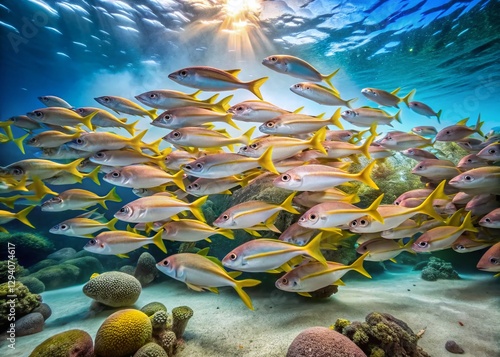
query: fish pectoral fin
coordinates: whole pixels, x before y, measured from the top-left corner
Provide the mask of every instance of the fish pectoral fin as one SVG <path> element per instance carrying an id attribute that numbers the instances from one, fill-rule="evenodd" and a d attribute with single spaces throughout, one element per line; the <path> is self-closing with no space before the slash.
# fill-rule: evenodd
<path id="1" fill-rule="evenodd" d="M 201 292 L 205 290 L 201 287 L 200 286 L 188 283 L 185 284 L 189 287 L 187 288 L 189 288 L 195 291 L 198 291 Z"/>
<path id="2" fill-rule="evenodd" d="M 397 261 L 393 258 L 389 259 L 390 261 L 397 264 Z"/>
<path id="3" fill-rule="evenodd" d="M 312 295 L 308 292 L 299 292 L 296 294 L 298 294 L 305 297 L 310 297 L 311 299 Z"/>
<path id="4" fill-rule="evenodd" d="M 205 238 L 206 241 L 210 243 L 212 243 L 212 240 L 209 238 Z"/>
<path id="5" fill-rule="evenodd" d="M 347 285 L 340 279 L 338 280 L 332 284 L 331 285 L 343 286 Z"/>
<path id="6" fill-rule="evenodd" d="M 284 272 L 280 269 L 273 269 L 275 270 L 270 270 L 264 271 L 267 273 L 274 274 L 278 274 Z"/>
<path id="7" fill-rule="evenodd" d="M 211 287 L 206 289 L 216 294 L 219 294 L 219 292 L 217 288 L 215 287 Z"/>
<path id="8" fill-rule="evenodd" d="M 128 258 L 130 257 L 126 254 L 119 254 L 115 255 L 118 256 L 120 258 Z"/>
<path id="9" fill-rule="evenodd" d="M 244 231 L 245 231 L 251 235 L 257 237 L 262 237 L 262 235 L 256 231 L 254 230 L 248 229 L 244 229 Z"/>
<path id="10" fill-rule="evenodd" d="M 148 249 L 150 248 L 146 245 L 142 246 L 144 249 Z"/>
<path id="11" fill-rule="evenodd" d="M 498 273 L 494 275 L 494 278 L 496 278 L 500 277 L 500 273 Z"/>

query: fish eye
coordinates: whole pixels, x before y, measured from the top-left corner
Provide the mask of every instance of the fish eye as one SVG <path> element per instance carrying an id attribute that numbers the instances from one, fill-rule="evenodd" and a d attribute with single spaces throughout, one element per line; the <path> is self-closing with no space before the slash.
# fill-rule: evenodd
<path id="1" fill-rule="evenodd" d="M 63 230 L 67 230 L 69 227 L 69 226 L 65 224 L 61 224 L 59 227 L 59 229 Z"/>
<path id="2" fill-rule="evenodd" d="M 281 284 L 288 285 L 288 280 L 286 278 L 282 278 L 281 282 L 283 283 Z"/>
<path id="3" fill-rule="evenodd" d="M 386 136 L 386 140 L 392 140 L 392 137 L 390 136 Z"/>
<path id="4" fill-rule="evenodd" d="M 448 129 L 445 133 L 448 135 L 451 133 Z"/>
<path id="5" fill-rule="evenodd" d="M 278 58 L 273 56 L 272 58 L 271 56 L 270 60 L 273 62 L 277 62 L 278 60 Z"/>
<path id="6" fill-rule="evenodd" d="M 365 220 L 363 219 L 359 221 L 360 225 L 365 226 L 368 222 Z"/>
<path id="7" fill-rule="evenodd" d="M 463 245 L 458 245 L 454 248 L 456 248 L 456 250 L 465 250 L 465 246 Z"/>
<path id="8" fill-rule="evenodd" d="M 416 102 L 412 102 L 412 106 L 413 105 L 418 107 L 419 105 L 420 104 Z"/>
<path id="9" fill-rule="evenodd" d="M 110 98 L 108 97 L 103 97 L 103 99 L 106 103 L 110 102 Z"/>
<path id="10" fill-rule="evenodd" d="M 76 138 L 74 142 L 77 144 L 81 145 L 84 144 L 84 140 L 80 138 Z"/>
<path id="11" fill-rule="evenodd" d="M 357 220 L 353 220 L 352 222 L 351 220 L 350 227 L 356 227 L 358 223 Z"/>
<path id="12" fill-rule="evenodd" d="M 92 239 L 88 242 L 90 246 L 91 245 L 96 245 L 97 243 L 98 242 L 94 239 Z"/>
<path id="13" fill-rule="evenodd" d="M 62 199 L 58 196 L 56 196 L 50 199 L 50 201 L 54 203 L 61 203 L 62 201 Z"/>
<path id="14" fill-rule="evenodd" d="M 400 205 L 400 201 L 395 201 L 394 204 L 396 205 Z"/>
<path id="15" fill-rule="evenodd" d="M 496 152 L 496 150 L 494 149 L 489 149 L 488 152 L 490 154 L 495 154 Z"/>
<path id="16" fill-rule="evenodd" d="M 428 245 L 428 243 L 424 241 L 422 241 L 418 243 L 418 246 L 422 248 L 426 248 Z"/>
<path id="17" fill-rule="evenodd" d="M 165 120 L 171 120 L 172 118 L 173 117 L 169 114 L 165 114 L 164 117 Z"/>
<path id="18" fill-rule="evenodd" d="M 500 260 L 498 258 L 492 257 L 489 259 L 490 263 L 497 265 L 500 263 Z"/>
<path id="19" fill-rule="evenodd" d="M 266 125 L 269 129 L 270 128 L 274 127 L 274 123 L 272 122 L 267 122 Z"/>
<path id="20" fill-rule="evenodd" d="M 251 143 L 250 148 L 255 149 L 259 146 L 255 143 L 253 144 L 252 145 Z"/>
<path id="21" fill-rule="evenodd" d="M 152 99 L 155 99 L 157 96 L 157 94 L 155 93 L 150 93 L 149 97 Z"/>
<path id="22" fill-rule="evenodd" d="M 42 115 L 44 114 L 40 111 L 36 111 L 34 112 L 35 116 L 40 117 L 44 116 Z"/>
<path id="23" fill-rule="evenodd" d="M 418 168 L 419 169 L 421 170 L 425 167 L 423 165 L 419 165 Z"/>
<path id="24" fill-rule="evenodd" d="M 288 174 L 284 174 L 283 176 L 282 174 L 281 180 L 285 182 L 287 182 L 291 180 L 291 176 Z"/>
<path id="25" fill-rule="evenodd" d="M 467 175 L 464 177 L 465 181 L 473 181 L 473 177 L 469 175 Z"/>
<path id="26" fill-rule="evenodd" d="M 239 112 L 240 112 L 244 110 L 244 107 L 242 106 L 238 106 L 235 110 Z"/>
<path id="27" fill-rule="evenodd" d="M 111 174 L 112 177 L 116 178 L 120 177 L 120 172 L 116 171 L 113 171 Z"/>
<path id="28" fill-rule="evenodd" d="M 229 219 L 229 215 L 225 214 L 222 216 L 223 219 L 227 221 Z"/>
<path id="29" fill-rule="evenodd" d="M 193 183 L 192 186 L 197 189 L 201 186 L 197 183 Z"/>
<path id="30" fill-rule="evenodd" d="M 27 143 L 28 144 L 33 144 L 37 142 L 37 138 L 35 137 L 31 138 Z"/>
<path id="31" fill-rule="evenodd" d="M 189 165 L 185 165 L 184 168 L 188 170 L 192 170 L 192 166 L 188 164 Z"/>
<path id="32" fill-rule="evenodd" d="M 473 161 L 473 160 L 469 158 L 470 159 L 467 159 L 468 164 L 469 163 L 472 163 Z"/>
<path id="33" fill-rule="evenodd" d="M 491 219 L 490 218 L 486 218 L 483 220 L 487 223 L 491 223 Z"/>
<path id="34" fill-rule="evenodd" d="M 93 155 L 97 158 L 102 158 L 106 155 L 102 152 L 98 152 Z"/>
<path id="35" fill-rule="evenodd" d="M 201 169 L 203 168 L 203 164 L 199 163 L 197 163 L 196 166 L 196 168 Z"/>
<path id="36" fill-rule="evenodd" d="M 317 219 L 317 215 L 313 213 L 309 215 L 309 219 L 313 221 L 315 221 Z"/>
<path id="37" fill-rule="evenodd" d="M 130 209 L 128 208 L 130 207 L 124 206 L 126 207 L 122 207 L 119 211 L 121 213 L 128 213 Z"/>
<path id="38" fill-rule="evenodd" d="M 414 150 L 409 149 L 408 151 L 407 149 L 407 153 L 413 155 L 414 154 Z"/>
<path id="39" fill-rule="evenodd" d="M 248 151 L 248 146 L 244 146 L 240 148 L 240 151 Z"/>
<path id="40" fill-rule="evenodd" d="M 175 138 L 179 138 L 181 136 L 180 132 L 176 131 L 174 131 L 173 133 L 172 131 L 172 136 Z"/>
<path id="41" fill-rule="evenodd" d="M 183 77 L 187 76 L 188 72 L 186 70 L 182 70 L 178 73 Z"/>
<path id="42" fill-rule="evenodd" d="M 81 115 L 85 114 L 84 113 L 84 109 L 80 108 L 75 110 L 77 111 L 76 112 Z"/>
<path id="43" fill-rule="evenodd" d="M 229 257 L 231 259 L 229 260 L 235 261 L 238 257 L 239 256 L 235 253 L 231 253 Z"/>

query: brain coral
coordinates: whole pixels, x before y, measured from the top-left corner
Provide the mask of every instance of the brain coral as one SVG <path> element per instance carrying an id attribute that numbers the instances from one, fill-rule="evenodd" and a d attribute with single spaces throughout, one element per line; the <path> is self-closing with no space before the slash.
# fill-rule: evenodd
<path id="1" fill-rule="evenodd" d="M 83 293 L 89 297 L 105 305 L 113 307 L 121 307 L 133 305 L 137 300 L 142 290 L 140 282 L 134 277 L 125 273 L 119 272 L 106 272 L 93 278 L 84 285 L 83 289 Z"/>
<path id="2" fill-rule="evenodd" d="M 159 345 L 153 342 L 152 342 L 145 345 L 137 351 L 134 355 L 134 357 L 168 357 L 168 355 L 163 348 Z"/>
<path id="3" fill-rule="evenodd" d="M 132 309 L 126 309 L 114 313 L 105 320 L 97 332 L 95 340 L 95 352 L 96 356 L 107 357 L 123 357 L 132 355 L 149 341 L 152 337 L 152 328 L 150 318 L 145 314 L 138 310 Z"/>
<path id="4" fill-rule="evenodd" d="M 86 331 L 74 329 L 75 330 L 69 330 L 55 335 L 49 338 L 36 347 L 28 357 L 45 357 L 49 356 L 54 357 L 64 357 L 68 356 L 75 357 L 93 357 L 93 342 L 91 337 Z"/>

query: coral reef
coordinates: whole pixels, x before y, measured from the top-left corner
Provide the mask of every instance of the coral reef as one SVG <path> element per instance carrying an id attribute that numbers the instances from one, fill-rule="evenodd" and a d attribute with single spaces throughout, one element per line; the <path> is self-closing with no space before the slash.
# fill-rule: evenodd
<path id="1" fill-rule="evenodd" d="M 142 286 L 143 287 L 147 286 L 152 282 L 159 276 L 159 272 L 156 268 L 156 260 L 149 252 L 145 252 L 140 255 L 138 260 L 137 265 L 134 272 L 134 276 L 138 279 Z"/>
<path id="2" fill-rule="evenodd" d="M 340 332 L 349 338 L 365 352 L 367 356 L 388 357 L 404 357 L 408 356 L 417 357 L 428 357 L 430 356 L 417 345 L 418 337 L 406 323 L 396 318 L 389 314 L 373 312 L 366 316 L 365 322 L 350 322 L 344 319 L 338 319 L 334 326 L 335 331 Z"/>
<path id="3" fill-rule="evenodd" d="M 156 311 L 151 317 L 150 315 L 152 325 L 154 330 L 162 330 L 167 329 L 170 321 L 170 328 L 172 325 L 172 319 L 171 319 L 169 314 L 165 311 Z"/>
<path id="4" fill-rule="evenodd" d="M 83 290 L 84 294 L 93 299 L 105 305 L 112 307 L 123 307 L 133 305 L 137 300 L 142 290 L 140 282 L 134 277 L 122 272 L 112 271 L 114 272 L 106 272 L 91 279 L 84 285 Z"/>
<path id="5" fill-rule="evenodd" d="M 88 280 L 92 274 L 97 273 L 103 273 L 104 269 L 100 261 L 96 258 L 92 256 L 86 256 L 82 257 L 74 258 L 64 261 L 64 264 L 69 264 L 77 267 L 80 269 L 80 273 L 78 283 L 82 283 Z"/>
<path id="6" fill-rule="evenodd" d="M 75 249 L 70 247 L 66 247 L 66 248 L 59 249 L 59 250 L 55 252 L 48 255 L 47 258 L 49 259 L 53 259 L 59 261 L 63 261 L 74 258 L 75 254 L 77 253 Z"/>
<path id="7" fill-rule="evenodd" d="M 167 312 L 167 308 L 163 303 L 159 302 L 152 302 L 147 304 L 140 309 L 140 311 L 144 312 L 147 316 L 151 316 L 158 311 L 163 311 Z"/>
<path id="8" fill-rule="evenodd" d="M 172 330 L 175 334 L 178 339 L 182 338 L 184 332 L 189 320 L 193 315 L 193 311 L 190 307 L 186 306 L 181 306 L 173 309 L 172 311 L 173 321 Z"/>
<path id="9" fill-rule="evenodd" d="M 32 310 L 33 314 L 35 312 L 41 313 L 45 321 L 52 315 L 52 311 L 48 304 L 42 302 L 39 306 Z"/>
<path id="10" fill-rule="evenodd" d="M 19 264 L 17 260 L 18 259 L 14 259 L 9 261 L 8 260 L 4 260 L 0 261 L 0 283 L 4 283 L 8 281 L 8 277 L 12 272 L 16 278 L 22 276 L 25 271 L 24 267 Z"/>
<path id="11" fill-rule="evenodd" d="M 28 267 L 30 268 L 26 269 L 28 270 L 30 274 L 32 274 L 38 271 L 47 267 L 54 266 L 60 263 L 56 260 L 52 259 L 44 259 L 40 261 Z"/>
<path id="12" fill-rule="evenodd" d="M 94 357 L 93 348 L 93 342 L 91 336 L 83 330 L 73 329 L 55 335 L 49 338 L 37 346 L 28 357 L 65 357 L 69 356 L 74 357 Z"/>
<path id="13" fill-rule="evenodd" d="M 421 275 L 422 279 L 429 281 L 435 281 L 439 279 L 460 279 L 458 273 L 454 270 L 452 264 L 443 260 L 435 257 L 431 257 L 426 266 L 422 270 Z"/>
<path id="14" fill-rule="evenodd" d="M 366 357 L 366 354 L 354 343 L 350 339 L 335 331 L 324 327 L 311 327 L 301 332 L 293 341 L 290 346 L 286 355 L 288 357 Z"/>
<path id="15" fill-rule="evenodd" d="M 155 337 L 156 342 L 166 351 L 168 356 L 171 357 L 175 355 L 177 347 L 177 338 L 174 332 L 165 330 L 166 331 L 162 331 L 159 335 Z"/>
<path id="16" fill-rule="evenodd" d="M 26 286 L 19 282 L 15 282 L 13 286 L 9 287 L 8 283 L 0 284 L 0 329 L 6 327 L 8 322 L 8 316 L 12 309 L 12 305 L 9 300 L 8 295 L 16 295 L 15 304 L 14 302 L 16 318 L 18 319 L 26 315 L 40 305 L 41 299 L 39 295 L 31 293 Z"/>
<path id="17" fill-rule="evenodd" d="M 135 271 L 135 267 L 131 265 L 125 265 L 121 267 L 120 267 L 119 271 L 127 274 L 130 275 L 134 276 Z"/>
<path id="18" fill-rule="evenodd" d="M 44 327 L 44 318 L 42 314 L 38 312 L 32 312 L 16 320 L 15 324 L 16 328 L 16 335 L 20 337 L 34 334 L 42 331 Z"/>
<path id="19" fill-rule="evenodd" d="M 43 282 L 36 278 L 32 276 L 25 276 L 27 277 L 23 277 L 19 278 L 19 281 L 25 285 L 32 293 L 39 294 L 45 291 L 45 285 Z"/>
<path id="20" fill-rule="evenodd" d="M 141 311 L 133 309 L 126 309 L 114 313 L 107 318 L 102 324 L 98 330 L 95 339 L 95 356 L 106 357 L 112 356 L 117 357 L 123 357 L 132 355 L 148 342 L 152 337 L 152 328 L 150 318 Z"/>
<path id="21" fill-rule="evenodd" d="M 151 343 L 148 343 L 142 347 L 135 353 L 133 357 L 168 357 L 168 355 L 166 351 L 159 345 L 153 342 L 149 342 Z"/>
<path id="22" fill-rule="evenodd" d="M 30 233 L 22 231 L 17 232 L 5 233 L 0 233 L 0 245 L 5 246 L 9 242 L 16 245 L 16 257 L 23 266 L 28 266 L 46 257 L 48 253 L 54 250 L 54 246 L 46 237 L 39 233 Z"/>
<path id="23" fill-rule="evenodd" d="M 42 269 L 28 276 L 36 278 L 43 282 L 45 286 L 46 290 L 57 289 L 74 285 L 79 284 L 80 269 L 73 265 L 64 263 L 58 265 L 50 266 Z"/>

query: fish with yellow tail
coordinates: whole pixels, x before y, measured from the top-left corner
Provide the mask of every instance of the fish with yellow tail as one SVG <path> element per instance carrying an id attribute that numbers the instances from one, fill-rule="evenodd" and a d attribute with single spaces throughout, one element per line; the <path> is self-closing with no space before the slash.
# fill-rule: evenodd
<path id="1" fill-rule="evenodd" d="M 170 182 L 174 182 L 177 186 L 183 190 L 185 189 L 183 180 L 184 174 L 182 170 L 173 175 L 172 175 L 157 167 L 148 165 L 131 165 L 120 168 L 116 168 L 112 171 L 106 174 L 103 178 L 103 180 L 116 186 L 132 188 L 151 188 L 164 185 Z"/>
<path id="2" fill-rule="evenodd" d="M 392 131 L 388 133 L 381 139 L 377 142 L 384 148 L 392 150 L 401 151 L 412 148 L 420 148 L 430 146 L 432 146 L 433 142 L 432 140 L 420 136 L 413 133 L 407 133 L 399 131 Z"/>
<path id="3" fill-rule="evenodd" d="M 152 244 L 156 245 L 162 252 L 167 253 L 167 251 L 162 238 L 163 231 L 159 230 L 153 237 L 148 237 L 135 233 L 127 231 L 107 231 L 99 234 L 85 245 L 83 249 L 90 252 L 103 255 L 116 255 L 123 258 L 128 258 L 127 253 L 135 250 L 147 245 Z"/>
<path id="4" fill-rule="evenodd" d="M 241 121 L 250 122 L 258 122 L 263 123 L 276 117 L 285 114 L 292 112 L 278 107 L 271 103 L 265 101 L 259 100 L 246 100 L 235 105 L 229 108 L 227 112 L 233 114 L 232 119 Z M 294 111 L 295 114 L 299 112 L 304 108 L 301 107 Z"/>
<path id="5" fill-rule="evenodd" d="M 123 113 L 142 117 L 147 116 L 153 119 L 157 116 L 157 110 L 155 109 L 148 110 L 144 108 L 128 99 L 116 96 L 101 96 L 101 97 L 93 98 L 100 104 L 111 109 L 117 113 Z"/>
<path id="6" fill-rule="evenodd" d="M 399 241 L 382 238 L 377 238 L 369 240 L 363 243 L 356 249 L 357 253 L 362 254 L 367 254 L 366 261 L 382 261 L 389 260 L 396 263 L 395 257 L 401 253 L 405 251 L 410 253 L 415 254 L 412 247 L 414 240 L 410 240 L 404 245 L 402 240 Z"/>
<path id="7" fill-rule="evenodd" d="M 61 126 L 69 126 L 74 127 L 84 125 L 91 130 L 94 130 L 91 120 L 98 112 L 94 112 L 84 117 L 81 116 L 72 110 L 70 109 L 59 107 L 49 107 L 35 110 L 26 114 L 29 118 L 43 124 L 51 124 Z"/>
<path id="8" fill-rule="evenodd" d="M 25 150 L 23 145 L 23 141 L 29 136 L 29 134 L 25 134 L 25 135 L 14 139 L 13 135 L 12 130 L 10 126 L 5 126 L 3 128 L 7 135 L 1 134 L 0 135 L 0 143 L 5 144 L 3 143 L 13 142 L 19 149 L 23 154 L 25 154 Z"/>
<path id="9" fill-rule="evenodd" d="M 396 120 L 401 123 L 401 119 L 400 117 L 401 109 L 396 114 L 392 115 L 383 110 L 374 108 L 366 107 L 361 107 L 359 108 L 347 110 L 341 113 L 341 117 L 345 120 L 354 125 L 360 127 L 370 127 L 374 121 L 379 125 L 384 125 L 393 126 L 391 122 L 395 119 Z"/>
<path id="10" fill-rule="evenodd" d="M 303 82 L 292 85 L 290 89 L 292 92 L 298 95 L 311 100 L 319 104 L 333 106 L 345 106 L 352 109 L 352 104 L 359 99 L 357 98 L 353 98 L 348 100 L 342 99 L 337 91 L 332 89 L 315 83 L 306 82 Z"/>
<path id="11" fill-rule="evenodd" d="M 234 288 L 244 303 L 250 310 L 254 310 L 250 297 L 242 288 L 256 286 L 262 282 L 254 279 L 234 280 L 240 272 L 233 272 L 229 273 L 222 267 L 208 258 L 200 254 L 186 253 L 179 253 L 170 256 L 156 264 L 157 269 L 166 275 L 172 278 L 185 283 L 190 288 L 196 291 L 208 290 L 213 292 L 218 293 L 217 288 L 228 286 Z"/>
<path id="12" fill-rule="evenodd" d="M 52 227 L 49 232 L 53 234 L 64 235 L 73 237 L 92 238 L 94 233 L 104 229 L 115 230 L 115 225 L 118 219 L 114 218 L 107 222 L 102 222 L 96 219 L 91 219 L 88 213 L 95 213 L 93 212 L 89 212 L 81 215 L 64 221 Z"/>
<path id="13" fill-rule="evenodd" d="M 404 102 L 409 108 L 409 103 L 413 97 L 416 92 L 415 88 L 406 95 L 407 96 L 402 97 L 398 97 L 397 95 L 401 88 L 398 88 L 392 92 L 388 92 L 384 90 L 373 88 L 365 88 L 360 91 L 367 98 L 382 106 L 386 106 L 399 108 L 399 103 Z"/>
<path id="14" fill-rule="evenodd" d="M 436 141 L 458 141 L 467 137 L 477 132 L 480 136 L 484 136 L 481 130 L 481 128 L 485 121 L 482 122 L 479 115 L 475 126 L 470 129 L 467 125 L 468 117 L 460 121 L 455 125 L 449 126 L 442 129 L 438 132 L 435 138 Z"/>
<path id="15" fill-rule="evenodd" d="M 496 166 L 487 166 L 466 171 L 456 176 L 449 181 L 449 185 L 467 193 L 474 194 L 481 194 L 486 192 L 493 194 L 500 194 L 500 167 Z"/>
<path id="16" fill-rule="evenodd" d="M 339 69 L 336 70 L 329 74 L 325 75 L 321 74 L 317 69 L 307 62 L 297 57 L 286 55 L 272 55 L 263 59 L 262 64 L 267 67 L 277 72 L 289 75 L 293 77 L 318 82 L 324 81 L 332 88 L 336 91 L 331 83 L 331 79 L 338 73 Z"/>
<path id="17" fill-rule="evenodd" d="M 50 95 L 46 95 L 48 96 L 39 96 L 38 98 L 42 103 L 48 107 L 60 107 L 69 109 L 73 108 L 73 106 L 63 99 L 59 97 Z"/>
<path id="18" fill-rule="evenodd" d="M 81 133 L 77 132 L 73 134 L 67 134 L 57 131 L 53 130 L 49 130 L 38 134 L 32 137 L 26 141 L 26 145 L 34 147 L 45 148 L 54 148 L 58 147 L 79 137 Z"/>
<path id="19" fill-rule="evenodd" d="M 69 189 L 50 199 L 44 202 L 41 206 L 41 211 L 58 212 L 69 210 L 83 210 L 99 203 L 103 208 L 108 209 L 104 201 L 121 202 L 122 200 L 116 192 L 116 187 L 113 187 L 107 195 L 101 197 L 94 193 L 87 190 L 79 189 Z"/>
<path id="20" fill-rule="evenodd" d="M 318 262 L 312 262 L 301 265 L 287 273 L 277 280 L 275 284 L 278 289 L 289 292 L 295 292 L 302 296 L 311 297 L 310 292 L 312 292 L 330 285 L 344 285 L 340 279 L 348 272 L 352 270 L 357 272 L 366 277 L 371 278 L 370 274 L 363 268 L 363 262 L 369 254 L 365 253 L 360 257 L 351 265 L 344 265 L 340 263 L 327 261 L 325 265 Z"/>
<path id="21" fill-rule="evenodd" d="M 0 225 L 2 225 L 9 222 L 13 220 L 18 220 L 24 224 L 32 228 L 36 228 L 28 221 L 27 216 L 36 206 L 33 205 L 26 208 L 16 213 L 10 212 L 11 211 L 0 210 Z"/>
<path id="22" fill-rule="evenodd" d="M 110 127 L 123 128 L 132 135 L 135 135 L 136 128 L 135 128 L 139 121 L 128 123 L 126 118 L 117 118 L 111 113 L 105 110 L 99 108 L 93 107 L 81 107 L 73 110 L 78 114 L 83 117 L 90 115 L 92 113 L 96 112 L 95 116 L 92 118 L 92 122 L 95 127 Z"/>
<path id="23" fill-rule="evenodd" d="M 355 193 L 351 194 L 348 194 L 336 188 L 332 188 L 322 191 L 305 191 L 298 195 L 294 198 L 294 202 L 305 207 L 312 207 L 317 204 L 325 202 L 335 202 L 339 201 L 353 204 L 359 202 L 360 200 L 359 196 Z"/>
<path id="24" fill-rule="evenodd" d="M 161 227 L 164 229 L 163 239 L 167 240 L 185 242 L 196 242 L 205 239 L 210 241 L 209 237 L 213 235 L 219 234 L 229 239 L 234 239 L 234 233 L 229 229 L 223 229 L 215 228 L 201 221 L 189 219 L 179 219 L 174 218 L 174 220 L 166 223 Z"/>
<path id="25" fill-rule="evenodd" d="M 443 180 L 421 204 L 413 208 L 408 208 L 397 205 L 380 205 L 377 210 L 383 218 L 383 223 L 375 220 L 369 216 L 365 216 L 352 221 L 349 224 L 349 231 L 356 233 L 371 233 L 382 232 L 398 226 L 418 213 L 423 213 L 432 217 L 438 220 L 444 220 L 435 210 L 433 206 L 433 201 L 436 199 L 448 199 L 444 192 L 446 181 Z"/>
<path id="26" fill-rule="evenodd" d="M 377 136 L 376 130 L 377 126 L 377 123 L 372 123 L 370 130 L 371 135 L 368 137 L 362 145 L 355 145 L 351 143 L 347 142 L 339 141 L 327 141 L 322 143 L 327 153 L 327 157 L 331 159 L 338 159 L 347 157 L 351 157 L 354 155 L 362 154 L 369 159 L 371 159 L 370 150 L 371 145 Z"/>
<path id="27" fill-rule="evenodd" d="M 435 116 L 437 119 L 438 123 L 440 123 L 440 119 L 442 112 L 442 110 L 435 112 L 431 107 L 426 104 L 422 102 L 416 101 L 412 101 L 408 103 L 408 107 L 413 111 L 421 115 L 425 116 L 429 118 Z"/>
<path id="28" fill-rule="evenodd" d="M 485 252 L 477 264 L 477 268 L 484 271 L 491 272 L 496 272 L 497 274 L 493 277 L 500 277 L 500 242 L 495 244 Z"/>
<path id="29" fill-rule="evenodd" d="M 222 228 L 239 229 L 250 228 L 263 222 L 270 228 L 275 229 L 273 224 L 279 212 L 283 210 L 295 214 L 299 213 L 292 205 L 292 200 L 296 193 L 296 191 L 290 195 L 279 205 L 256 200 L 244 202 L 236 205 L 223 212 L 213 223 L 213 225 Z"/>
<path id="30" fill-rule="evenodd" d="M 167 110 L 151 122 L 151 125 L 163 128 L 172 129 L 177 129 L 187 127 L 195 127 L 212 122 L 222 122 L 230 125 L 239 131 L 240 129 L 232 119 L 232 113 L 219 113 L 208 109 L 191 106 L 186 107 L 174 108 Z"/>
<path id="31" fill-rule="evenodd" d="M 68 172 L 78 177 L 82 178 L 83 176 L 81 172 L 77 169 L 78 165 L 85 159 L 82 158 L 67 164 L 61 164 L 49 160 L 39 159 L 28 159 L 19 161 L 11 164 L 5 167 L 0 168 L 0 173 L 10 175 L 16 179 L 20 179 L 25 175 L 31 178 L 37 177 L 43 180 L 54 176 L 63 171 Z"/>
<path id="32" fill-rule="evenodd" d="M 345 183 L 353 180 L 362 182 L 375 189 L 378 189 L 378 187 L 371 177 L 371 172 L 376 164 L 375 160 L 358 173 L 352 174 L 342 170 L 325 165 L 314 164 L 301 166 L 288 170 L 273 181 L 274 186 L 290 190 L 305 191 L 322 191 Z"/>
<path id="33" fill-rule="evenodd" d="M 322 118 L 324 113 L 317 116 L 313 116 L 295 113 L 285 114 L 272 119 L 259 126 L 260 131 L 267 134 L 282 135 L 291 135 L 308 134 L 318 130 L 330 124 L 333 124 L 343 130 L 343 127 L 339 120 L 340 116 L 340 107 L 332 116 L 330 119 L 324 120 Z"/>
<path id="34" fill-rule="evenodd" d="M 182 85 L 206 91 L 224 91 L 240 89 L 245 89 L 251 92 L 262 100 L 262 95 L 259 89 L 268 78 L 268 77 L 259 78 L 259 79 L 247 82 L 239 80 L 234 74 L 239 72 L 239 70 L 231 71 L 226 71 L 207 66 L 194 66 L 192 67 L 184 68 L 168 74 L 168 78 Z"/>
<path id="35" fill-rule="evenodd" d="M 290 260 L 300 255 L 306 255 L 316 260 L 326 266 L 326 261 L 320 250 L 320 245 L 322 238 L 322 233 L 320 233 L 304 246 L 299 246 L 279 240 L 262 238 L 252 240 L 241 245 L 234 249 L 223 258 L 222 263 L 225 267 L 236 270 L 247 272 L 264 272 L 277 273 L 279 268 L 286 271 L 291 269 L 288 263 Z"/>
<path id="36" fill-rule="evenodd" d="M 233 176 L 217 179 L 213 179 L 199 178 L 197 179 L 186 187 L 186 192 L 194 196 L 200 197 L 205 195 L 216 194 L 232 194 L 232 190 L 231 192 L 230 189 L 240 186 L 242 187 L 247 186 L 249 182 L 261 173 L 257 172 L 255 173 L 251 173 L 245 176 L 241 177 Z"/>
<path id="37" fill-rule="evenodd" d="M 244 144 L 246 145 L 250 142 L 252 134 L 256 127 L 251 128 L 240 136 L 233 138 L 217 131 L 198 127 L 183 127 L 172 131 L 162 139 L 174 145 L 178 146 L 202 148 L 216 148 L 226 146 L 231 148 L 233 144 Z"/>

